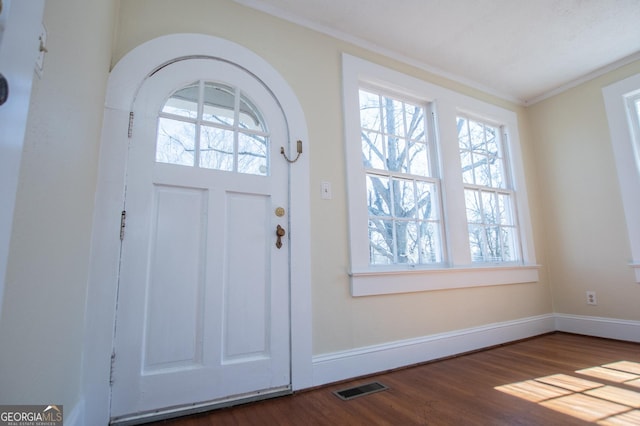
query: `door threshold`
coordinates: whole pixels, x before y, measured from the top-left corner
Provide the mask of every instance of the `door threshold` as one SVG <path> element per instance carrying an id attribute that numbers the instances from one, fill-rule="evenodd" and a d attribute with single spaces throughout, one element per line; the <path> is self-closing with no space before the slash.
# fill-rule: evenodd
<path id="1" fill-rule="evenodd" d="M 116 426 L 125 426 L 136 425 L 196 414 L 214 410 L 248 403 L 292 394 L 292 390 L 290 386 L 259 391 L 232 397 L 194 404 L 190 404 L 155 410 L 143 413 L 121 416 L 111 419 L 109 424 Z"/>

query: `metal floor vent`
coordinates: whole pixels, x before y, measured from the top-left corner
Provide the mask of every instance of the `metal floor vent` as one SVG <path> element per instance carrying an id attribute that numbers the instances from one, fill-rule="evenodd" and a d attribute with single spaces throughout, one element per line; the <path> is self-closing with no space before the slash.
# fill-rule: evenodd
<path id="1" fill-rule="evenodd" d="M 372 382 L 367 384 L 362 385 L 333 392 L 336 396 L 343 400 L 348 400 L 373 393 L 386 390 L 389 388 L 379 382 Z"/>

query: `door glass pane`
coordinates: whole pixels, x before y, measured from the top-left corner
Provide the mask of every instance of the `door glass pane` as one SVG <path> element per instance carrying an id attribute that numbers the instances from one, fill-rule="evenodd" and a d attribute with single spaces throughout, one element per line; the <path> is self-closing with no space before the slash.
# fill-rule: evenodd
<path id="1" fill-rule="evenodd" d="M 267 129 L 261 114 L 257 107 L 243 94 L 242 94 L 240 99 L 238 127 L 243 130 L 248 130 L 267 133 Z"/>
<path id="2" fill-rule="evenodd" d="M 199 83 L 195 82 L 173 93 L 169 99 L 166 102 L 162 110 L 163 113 L 172 114 L 193 119 L 197 118 L 198 111 Z"/>
<path id="3" fill-rule="evenodd" d="M 205 168 L 228 171 L 233 171 L 234 151 L 234 131 L 222 129 L 202 125 L 200 135 L 200 167 Z"/>
<path id="4" fill-rule="evenodd" d="M 195 138 L 195 124 L 166 118 L 160 118 L 158 124 L 158 128 L 156 152 L 156 162 L 175 164 L 190 166 L 194 166 Z"/>
<path id="5" fill-rule="evenodd" d="M 231 126 L 234 124 L 235 114 L 235 90 L 231 87 L 215 83 L 205 83 L 204 88 L 203 111 L 202 120 L 217 124 L 225 124 Z"/>
<path id="6" fill-rule="evenodd" d="M 173 93 L 166 102 L 160 113 L 156 157 L 156 161 L 169 163 L 264 176 L 269 175 L 269 138 L 268 127 L 260 110 L 252 101 L 237 88 L 220 83 L 199 81 L 191 84 Z M 201 139 L 196 144 L 196 134 Z"/>
<path id="7" fill-rule="evenodd" d="M 266 138 L 262 136 L 254 135 L 248 135 L 243 133 L 239 133 L 238 142 L 238 172 L 242 173 L 258 175 L 264 175 L 268 174 L 268 162 L 267 164 L 268 144 Z"/>

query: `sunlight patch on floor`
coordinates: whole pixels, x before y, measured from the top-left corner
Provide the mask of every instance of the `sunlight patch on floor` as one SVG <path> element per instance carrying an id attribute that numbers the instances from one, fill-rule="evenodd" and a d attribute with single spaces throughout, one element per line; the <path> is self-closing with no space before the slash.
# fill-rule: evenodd
<path id="1" fill-rule="evenodd" d="M 613 386 L 606 386 L 585 392 L 588 395 L 594 396 L 605 400 L 626 405 L 635 408 L 640 408 L 640 393 L 633 391 L 620 388 Z"/>
<path id="2" fill-rule="evenodd" d="M 621 361 L 612 363 L 603 365 L 603 367 L 618 370 L 625 372 L 632 373 L 640 376 L 640 363 L 635 362 Z"/>
<path id="3" fill-rule="evenodd" d="M 575 392 L 581 392 L 603 386 L 603 384 L 563 374 L 557 374 L 535 379 L 537 381 L 552 385 Z"/>
<path id="4" fill-rule="evenodd" d="M 534 380 L 530 380 L 522 382 L 497 387 L 496 389 L 531 402 L 540 402 L 564 395 L 568 395 L 572 393 L 571 391 L 540 383 Z"/>
<path id="5" fill-rule="evenodd" d="M 640 410 L 635 410 L 630 412 L 615 416 L 599 422 L 599 424 L 607 426 L 625 426 L 640 425 Z"/>
<path id="6" fill-rule="evenodd" d="M 623 413 L 629 410 L 629 407 L 585 395 L 580 393 L 576 393 L 571 395 L 546 401 L 541 402 L 541 405 L 559 412 L 579 418 L 586 421 L 594 422 L 615 415 Z"/>
<path id="7" fill-rule="evenodd" d="M 618 383 L 622 383 L 631 380 L 640 378 L 639 376 L 634 374 L 608 368 L 602 367 L 592 367 L 586 369 L 575 371 L 577 373 L 590 376 L 596 378 Z"/>
<path id="8" fill-rule="evenodd" d="M 508 394 L 583 420 L 597 423 L 601 425 L 640 425 L 640 392 L 632 388 L 640 388 L 640 363 L 628 361 L 619 361 L 600 366 L 596 366 L 579 370 L 574 373 L 582 376 L 586 376 L 590 379 L 564 374 L 556 374 L 495 387 L 495 389 Z M 612 384 L 603 383 L 599 381 L 611 382 Z"/>
<path id="9" fill-rule="evenodd" d="M 636 379 L 638 380 L 633 380 L 625 383 L 626 385 L 635 387 L 640 388 L 640 379 Z"/>

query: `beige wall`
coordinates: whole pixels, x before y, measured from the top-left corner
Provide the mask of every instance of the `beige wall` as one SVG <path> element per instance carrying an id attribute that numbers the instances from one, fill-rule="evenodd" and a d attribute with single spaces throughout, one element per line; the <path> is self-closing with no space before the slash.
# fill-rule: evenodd
<path id="1" fill-rule="evenodd" d="M 311 187 L 313 332 L 314 353 L 319 354 L 457 329 L 552 312 L 545 272 L 540 283 L 446 291 L 440 291 L 353 299 L 349 294 L 345 173 L 341 91 L 341 52 L 347 52 L 500 105 L 523 113 L 518 107 L 353 46 L 227 1 L 194 0 L 186 2 L 163 0 L 128 0 L 121 4 L 119 31 L 115 46 L 115 62 L 139 44 L 161 35 L 178 32 L 198 32 L 229 39 L 251 49 L 272 64 L 290 84 L 300 100 L 306 116 L 310 135 Z M 522 135 L 527 177 L 531 180 L 529 190 L 532 197 L 536 196 L 535 169 L 532 163 L 530 138 L 525 130 Z M 329 180 L 333 186 L 333 200 L 320 200 L 320 181 Z M 532 198 L 534 229 L 541 230 L 540 217 L 535 207 L 541 204 Z M 544 261 L 542 246 L 537 244 L 538 260 Z M 543 236 L 536 232 L 536 242 L 540 242 Z"/>
<path id="2" fill-rule="evenodd" d="M 58 0 L 46 3 L 44 23 L 49 33 L 43 79 L 35 78 L 23 153 L 0 329 L 0 403 L 40 404 L 49 403 L 64 404 L 67 410 L 72 410 L 80 398 L 80 389 L 85 300 L 98 152 L 106 82 L 108 76 L 115 8 L 115 1 Z"/>
<path id="3" fill-rule="evenodd" d="M 602 93 L 603 87 L 629 76 L 640 72 L 640 60 L 528 108 L 538 172 L 547 238 L 546 250 L 555 312 L 562 313 L 633 320 L 639 320 L 640 285 L 635 282 L 632 269 L 628 266 L 631 255 L 620 191 Z M 585 304 L 587 290 L 597 291 L 598 306 L 589 306 Z"/>

